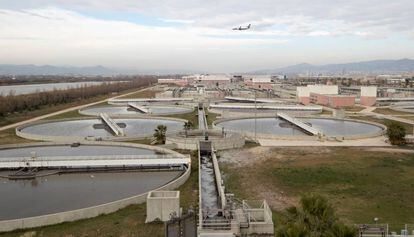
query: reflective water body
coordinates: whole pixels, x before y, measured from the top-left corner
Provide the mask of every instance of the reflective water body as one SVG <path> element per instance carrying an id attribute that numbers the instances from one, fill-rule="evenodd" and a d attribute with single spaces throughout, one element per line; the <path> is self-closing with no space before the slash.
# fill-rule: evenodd
<path id="1" fill-rule="evenodd" d="M 106 113 L 109 115 L 113 114 L 122 115 L 126 115 L 143 114 L 143 113 L 135 109 L 131 108 L 127 106 L 102 106 L 100 107 L 93 107 L 87 108 L 83 110 L 84 112 L 98 115 L 100 113 Z M 170 106 L 143 106 L 148 109 L 149 109 L 149 113 L 154 115 L 161 114 L 180 114 L 193 112 L 191 108 L 182 107 Z"/>
<path id="2" fill-rule="evenodd" d="M 134 172 L 112 173 L 86 173 L 55 175 L 38 178 L 34 180 L 23 180 L 13 181 L 6 179 L 0 178 L 0 220 L 12 219 L 36 216 L 78 209 L 106 203 L 141 194 L 162 186 L 173 180 L 182 173 L 178 171 L 161 172 Z"/>
<path id="3" fill-rule="evenodd" d="M 308 121 L 314 127 L 319 129 L 324 134 L 330 136 L 347 136 L 358 135 L 371 134 L 382 131 L 382 128 L 374 125 L 363 123 L 358 122 L 341 120 L 319 119 L 308 119 L 304 121 Z"/>
<path id="4" fill-rule="evenodd" d="M 31 156 L 34 151 L 37 157 L 48 156 L 72 156 L 70 157 L 79 156 L 89 156 L 87 155 L 95 156 L 104 155 L 108 156 L 113 155 L 134 155 L 155 154 L 155 151 L 147 149 L 129 147 L 115 146 L 109 146 L 87 145 L 80 145 L 79 147 L 75 147 L 60 145 L 58 146 L 41 146 L 17 148 L 5 149 L 0 149 L 0 158 L 11 157 L 27 157 Z"/>
<path id="5" fill-rule="evenodd" d="M 361 135 L 375 133 L 380 131 L 383 129 L 374 125 L 351 121 L 325 119 L 321 119 L 300 119 L 303 121 L 309 123 L 314 127 L 319 129 L 324 134 L 330 136 L 340 136 Z M 256 129 L 257 133 L 280 135 L 306 135 L 303 131 L 296 127 L 278 118 L 257 118 L 256 125 Z M 235 131 L 248 132 L 254 133 L 255 129 L 255 118 L 250 119 L 246 119 L 232 120 L 219 123 L 216 126 Z"/>
<path id="6" fill-rule="evenodd" d="M 32 125 L 22 129 L 22 132 L 39 135 L 58 136 L 62 136 L 85 137 L 89 136 L 100 137 L 113 137 L 112 133 L 107 129 L 95 126 L 103 123 L 100 119 L 88 119 L 84 120 L 59 121 L 41 124 Z M 161 124 L 167 126 L 167 132 L 176 131 L 183 129 L 184 122 L 178 121 L 155 119 L 138 119 L 114 119 L 116 123 L 122 123 L 127 126 L 123 129 L 127 136 L 147 136 L 152 134 L 157 126 Z"/>
<path id="7" fill-rule="evenodd" d="M 23 94 L 27 94 L 44 91 L 51 91 L 55 89 L 60 90 L 61 90 L 83 86 L 99 85 L 104 83 L 106 82 L 90 81 L 88 82 L 82 82 L 60 83 L 56 83 L 38 84 L 22 85 L 4 86 L 0 86 L 0 95 L 6 96 L 12 92 L 13 94 L 18 95 Z"/>
<path id="8" fill-rule="evenodd" d="M 251 119 L 245 119 L 233 120 L 222 122 L 216 125 L 219 127 L 223 127 L 228 130 L 246 132 L 250 132 L 254 133 L 256 128 L 257 133 L 273 134 L 280 135 L 307 135 L 297 127 L 277 118 L 257 118 L 255 127 L 255 119 L 253 118 Z"/>

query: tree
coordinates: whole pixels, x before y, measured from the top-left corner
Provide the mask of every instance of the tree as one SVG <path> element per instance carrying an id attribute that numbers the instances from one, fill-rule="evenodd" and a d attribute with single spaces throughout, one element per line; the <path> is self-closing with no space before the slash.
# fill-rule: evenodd
<path id="1" fill-rule="evenodd" d="M 356 236 L 356 230 L 341 223 L 336 216 L 333 208 L 324 197 L 317 195 L 304 195 L 300 201 L 300 207 L 291 207 L 286 210 L 286 221 L 276 230 L 276 237 L 348 237 L 352 237 Z"/>
<path id="2" fill-rule="evenodd" d="M 188 121 L 184 123 L 184 128 L 185 130 L 189 130 L 189 129 L 193 128 L 194 125 L 193 124 L 191 121 Z"/>
<path id="3" fill-rule="evenodd" d="M 387 125 L 387 130 L 386 134 L 389 140 L 392 145 L 400 145 L 405 143 L 405 138 L 406 132 L 405 127 L 400 123 L 396 122 L 392 121 L 394 122 L 389 122 Z"/>
<path id="4" fill-rule="evenodd" d="M 158 125 L 156 129 L 155 128 L 153 136 L 154 138 L 154 142 L 158 144 L 165 144 L 166 138 L 167 127 L 164 125 Z"/>

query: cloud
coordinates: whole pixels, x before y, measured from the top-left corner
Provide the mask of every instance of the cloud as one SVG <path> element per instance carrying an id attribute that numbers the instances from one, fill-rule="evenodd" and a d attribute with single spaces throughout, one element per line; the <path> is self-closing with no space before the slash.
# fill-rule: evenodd
<path id="1" fill-rule="evenodd" d="M 137 12 L 177 23 L 190 24 L 194 27 L 204 27 L 220 29 L 233 27 L 242 24 L 253 23 L 255 30 L 271 30 L 275 27 L 283 26 L 288 33 L 294 35 L 306 35 L 310 32 L 318 32 L 325 31 L 332 35 L 358 35 L 354 32 L 368 32 L 384 34 L 401 33 L 409 35 L 414 27 L 414 1 L 410 0 L 337 0 L 333 1 L 329 0 L 262 0 L 250 1 L 228 0 L 216 1 L 194 0 L 142 0 L 138 1 L 130 0 L 18 0 L 11 1 L 6 0 L 0 0 L 0 7 L 11 9 L 32 8 L 39 8 L 51 6 L 76 10 L 82 9 Z"/>
<path id="2" fill-rule="evenodd" d="M 216 1 L 194 0 L 142 0 L 138 1 L 128 0 L 18 0 L 11 1 L 0 0 L 0 7 L 9 8 L 29 8 L 47 6 L 53 6 L 74 9 L 87 9 L 135 12 L 186 24 L 191 24 L 195 27 L 206 27 L 220 29 L 233 27 L 241 24 L 252 23 L 257 30 L 268 30 L 281 25 L 291 34 L 295 35 L 299 34 L 306 35 L 310 32 L 318 32 L 325 31 L 332 35 L 358 35 L 354 32 L 368 32 L 385 34 L 398 33 L 409 34 L 414 27 L 414 1 L 410 0 L 337 0 L 333 1 L 329 0 L 262 0 L 250 1 L 228 0 Z"/>
<path id="3" fill-rule="evenodd" d="M 194 21 L 193 20 L 189 20 L 175 19 L 169 19 L 159 18 L 159 20 L 161 20 L 165 22 L 172 23 L 188 24 L 194 23 Z"/>
<path id="4" fill-rule="evenodd" d="M 230 71 L 282 66 L 287 64 L 304 62 L 317 63 L 334 59 L 338 62 L 365 59 L 394 57 L 413 57 L 414 53 L 413 41 L 414 17 L 414 0 L 312 0 L 259 0 L 251 1 L 229 0 L 214 1 L 196 0 L 53 0 L 0 0 L 0 62 L 20 63 L 92 65 L 99 64 L 114 66 L 157 68 L 182 68 Z M 252 23 L 252 30 L 237 32 L 231 28 Z M 157 24 L 152 25 L 144 20 L 155 20 Z M 144 17 L 130 20 L 135 14 Z M 115 13 L 116 17 L 111 18 L 111 13 Z M 166 23 L 157 25 L 160 21 Z"/>
<path id="5" fill-rule="evenodd" d="M 72 11 L 55 8 L 44 8 L 42 9 L 16 10 L 3 10 L 0 16 L 0 42 L 3 46 L 0 51 L 3 60 L 22 63 L 36 63 L 41 64 L 53 61 L 60 64 L 87 65 L 103 64 L 119 67 L 135 67 L 139 65 L 146 68 L 157 68 L 178 67 L 185 68 L 186 62 L 191 68 L 195 63 L 190 60 L 196 60 L 206 62 L 205 68 L 209 67 L 207 63 L 217 57 L 225 58 L 228 52 L 237 51 L 248 46 L 252 51 L 256 47 L 264 47 L 287 42 L 274 38 L 266 39 L 238 37 L 232 38 L 209 37 L 202 34 L 222 32 L 214 29 L 198 27 L 198 28 L 152 27 L 123 21 L 103 20 L 85 16 Z"/>

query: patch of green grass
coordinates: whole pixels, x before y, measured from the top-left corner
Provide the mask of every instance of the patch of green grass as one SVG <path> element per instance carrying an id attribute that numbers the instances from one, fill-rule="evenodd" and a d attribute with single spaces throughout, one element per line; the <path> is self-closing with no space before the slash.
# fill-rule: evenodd
<path id="1" fill-rule="evenodd" d="M 376 108 L 373 112 L 386 115 L 413 115 L 412 113 L 400 111 L 397 111 L 390 108 Z"/>
<path id="2" fill-rule="evenodd" d="M 145 224 L 146 207 L 145 203 L 140 205 L 132 205 L 114 213 L 106 215 L 102 215 L 94 218 L 44 227 L 25 230 L 14 231 L 14 232 L 0 234 L 1 237 L 17 237 L 22 236 L 26 233 L 35 233 L 35 235 L 31 235 L 27 234 L 27 236 L 57 237 L 60 236 L 106 236 L 145 236 L 164 237 L 164 225 L 161 223 L 149 224 Z"/>
<path id="3" fill-rule="evenodd" d="M 11 144 L 24 143 L 33 142 L 30 140 L 28 140 L 17 136 L 14 128 L 13 128 L 2 131 L 0 131 L 0 145 Z"/>
<path id="4" fill-rule="evenodd" d="M 321 115 L 332 115 L 333 114 L 332 111 L 331 111 L 324 109 L 323 109 L 321 113 L 318 114 Z"/>
<path id="5" fill-rule="evenodd" d="M 193 129 L 197 129 L 198 127 L 198 113 L 197 109 L 193 109 L 195 110 L 190 113 L 183 114 L 171 115 L 167 115 L 164 117 L 172 117 L 182 119 L 184 119 L 192 123 L 193 125 Z"/>
<path id="6" fill-rule="evenodd" d="M 27 233 L 27 236 L 55 237 L 66 236 L 77 236 L 100 237 L 113 237 L 117 236 L 130 237 L 140 236 L 145 237 L 164 237 L 164 223 L 155 223 L 145 224 L 146 212 L 146 204 L 131 205 L 116 212 L 111 214 L 103 215 L 93 218 L 43 227 L 36 228 L 25 230 L 19 230 L 7 233 L 0 234 L 0 237 L 18 237 Z M 180 192 L 180 204 L 185 210 L 190 206 L 196 209 L 198 201 L 198 159 L 195 153 L 191 153 L 192 162 L 191 175 L 187 182 L 178 189 Z M 28 235 L 31 233 L 35 233 L 35 235 Z"/>
<path id="7" fill-rule="evenodd" d="M 343 108 L 345 111 L 350 112 L 359 112 L 363 110 L 364 109 L 366 108 L 361 106 L 355 105 L 353 106 L 347 106 Z"/>
<path id="8" fill-rule="evenodd" d="M 412 212 L 414 206 L 414 154 L 383 152 L 375 151 L 365 148 L 330 148 L 326 151 L 321 152 L 317 149 L 304 149 L 303 152 L 298 152 L 298 148 L 279 148 L 271 150 L 267 158 L 255 164 L 242 167 L 226 164 L 222 165 L 227 190 L 234 193 L 241 198 L 252 198 L 257 199 L 260 195 L 254 192 L 250 187 L 261 187 L 268 192 L 280 193 L 281 189 L 289 197 L 296 199 L 305 193 L 313 192 L 326 196 L 338 211 L 339 217 L 350 224 L 359 223 L 371 223 L 374 217 L 378 217 L 382 223 L 389 223 L 392 230 L 398 230 L 404 223 L 414 223 L 414 216 Z"/>
<path id="9" fill-rule="evenodd" d="M 220 114 L 208 112 L 206 109 L 206 116 L 208 125 L 211 127 L 214 121 L 218 119 L 216 118 L 221 115 Z"/>

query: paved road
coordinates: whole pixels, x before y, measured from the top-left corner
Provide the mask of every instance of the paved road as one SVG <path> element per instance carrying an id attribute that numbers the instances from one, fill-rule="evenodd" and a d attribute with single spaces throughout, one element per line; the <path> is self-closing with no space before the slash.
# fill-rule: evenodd
<path id="1" fill-rule="evenodd" d="M 25 124 L 30 123 L 47 118 L 75 110 L 78 110 L 82 108 L 92 106 L 106 101 L 110 99 L 113 99 L 132 94 L 140 91 L 144 91 L 149 89 L 153 87 L 148 87 L 150 88 L 147 88 L 132 92 L 125 94 L 119 95 L 111 98 L 105 99 L 100 101 L 87 104 L 68 108 L 66 109 L 51 113 L 40 116 L 30 119 L 15 123 L 1 127 L 0 126 L 0 131 L 3 131 L 8 129 L 17 127 Z"/>
<path id="2" fill-rule="evenodd" d="M 392 146 L 384 141 L 388 140 L 383 136 L 379 137 L 353 140 L 346 140 L 341 142 L 335 141 L 314 141 L 308 140 L 310 141 L 288 140 L 282 140 L 262 139 L 258 139 L 261 146 L 278 146 L 282 147 L 295 146 L 333 146 L 337 147 L 356 146 L 376 146 L 380 147 L 385 146 Z"/>

